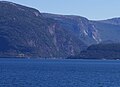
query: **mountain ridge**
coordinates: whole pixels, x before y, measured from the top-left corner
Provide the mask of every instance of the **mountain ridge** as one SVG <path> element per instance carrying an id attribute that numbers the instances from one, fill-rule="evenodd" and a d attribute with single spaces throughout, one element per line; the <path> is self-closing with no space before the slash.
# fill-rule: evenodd
<path id="1" fill-rule="evenodd" d="M 56 57 L 58 58 L 78 55 L 81 51 L 85 49 L 89 46 L 95 44 L 107 42 L 112 43 L 116 43 L 120 42 L 119 38 L 120 36 L 120 26 L 119 22 L 117 18 L 107 20 L 97 21 L 93 21 L 88 19 L 84 17 L 72 15 L 62 15 L 56 14 L 42 13 L 37 10 L 33 8 L 31 8 L 21 5 L 10 2 L 4 1 L 0 1 L 0 52 L 0 57 L 44 57 L 49 58 Z"/>
<path id="2" fill-rule="evenodd" d="M 69 55 L 75 55 L 75 54 L 80 52 L 83 48 L 85 44 L 81 41 L 76 38 L 75 37 L 75 36 L 70 34 L 72 33 L 64 29 L 61 29 L 59 25 L 55 23 L 57 22 L 56 21 L 52 19 L 43 17 L 39 11 L 28 7 L 11 3 L 0 2 L 0 13 L 1 11 L 0 18 L 0 57 L 48 57 L 65 57 Z"/>

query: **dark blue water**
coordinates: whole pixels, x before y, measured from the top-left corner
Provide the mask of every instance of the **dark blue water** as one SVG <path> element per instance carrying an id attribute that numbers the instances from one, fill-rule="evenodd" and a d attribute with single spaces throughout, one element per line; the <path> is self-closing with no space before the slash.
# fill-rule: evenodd
<path id="1" fill-rule="evenodd" d="M 106 60 L 48 60 L 30 59 L 0 59 L 0 87 L 120 87 L 120 61 Z"/>

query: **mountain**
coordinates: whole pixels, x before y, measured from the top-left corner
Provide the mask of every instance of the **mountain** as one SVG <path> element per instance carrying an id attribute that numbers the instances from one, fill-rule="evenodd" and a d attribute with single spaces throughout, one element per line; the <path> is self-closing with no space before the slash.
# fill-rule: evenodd
<path id="1" fill-rule="evenodd" d="M 118 25 L 120 25 L 120 18 L 118 17 L 119 18 L 114 18 L 105 20 L 101 20 L 101 22 L 109 24 Z"/>
<path id="2" fill-rule="evenodd" d="M 71 32 L 65 29 L 60 27 L 56 20 L 49 18 L 45 18 L 38 10 L 24 6 L 13 3 L 12 2 L 0 1 L 0 57 L 65 57 L 71 55 L 75 55 L 81 51 L 84 47 L 86 47 L 85 43 L 78 39 L 75 35 L 71 34 Z"/>
<path id="3" fill-rule="evenodd" d="M 82 51 L 81 52 L 79 55 L 69 57 L 67 58 L 73 59 L 77 59 L 75 58 L 80 59 L 120 59 L 120 52 L 119 54 L 120 50 L 120 43 L 111 43 L 107 44 L 98 44 L 89 46 L 86 50 Z"/>
<path id="4" fill-rule="evenodd" d="M 115 19 L 108 19 L 110 20 L 98 21 L 91 21 L 91 25 L 92 23 L 95 27 L 98 33 L 98 35 L 101 40 L 100 44 L 102 42 L 110 41 L 114 43 L 119 43 L 120 41 L 119 36 L 120 38 L 120 24 L 116 24 L 114 21 L 114 23 L 110 21 Z"/>
<path id="5" fill-rule="evenodd" d="M 69 31 L 72 32 L 73 36 L 74 35 L 81 40 L 86 44 L 89 46 L 89 45 L 101 42 L 101 40 L 98 33 L 97 28 L 96 30 L 95 25 L 91 24 L 91 21 L 86 18 L 80 16 L 68 15 L 59 15 L 44 13 L 42 13 L 44 17 L 49 18 L 51 18 L 57 21 L 57 22 L 60 26 L 60 27 Z"/>
<path id="6" fill-rule="evenodd" d="M 59 22 L 59 23 L 61 27 L 66 29 L 70 31 L 75 35 L 81 40 L 89 46 L 93 44 L 96 44 L 108 41 L 110 41 L 114 43 L 119 43 L 120 41 L 119 36 L 120 38 L 120 18 L 115 18 L 104 20 L 97 21 L 91 20 L 87 20 L 89 19 L 80 16 L 68 15 L 57 15 L 53 14 L 43 13 L 44 16 L 48 18 L 51 18 Z"/>
<path id="7" fill-rule="evenodd" d="M 101 44 L 99 43 L 106 44 L 119 43 L 120 41 L 119 36 L 120 38 L 120 18 L 115 18 L 104 20 L 96 21 L 87 19 L 87 18 L 79 16 L 71 15 L 64 15 L 45 13 L 41 13 L 37 10 L 36 9 L 24 6 L 10 2 L 4 1 L 0 1 L 0 57 L 44 57 L 51 58 L 55 57 L 60 58 L 64 58 L 70 56 L 75 56 L 80 54 L 80 52 L 86 49 L 90 46 L 94 44 Z"/>

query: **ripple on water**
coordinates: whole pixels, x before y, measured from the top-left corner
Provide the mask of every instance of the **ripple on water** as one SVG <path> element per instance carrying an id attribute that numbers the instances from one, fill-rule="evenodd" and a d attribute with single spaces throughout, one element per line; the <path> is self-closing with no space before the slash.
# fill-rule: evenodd
<path id="1" fill-rule="evenodd" d="M 120 61 L 114 62 L 116 61 L 99 61 L 77 60 L 36 60 L 28 60 L 24 59 L 20 60 L 15 59 L 15 60 L 0 59 L 0 87 L 120 87 L 120 65 Z"/>

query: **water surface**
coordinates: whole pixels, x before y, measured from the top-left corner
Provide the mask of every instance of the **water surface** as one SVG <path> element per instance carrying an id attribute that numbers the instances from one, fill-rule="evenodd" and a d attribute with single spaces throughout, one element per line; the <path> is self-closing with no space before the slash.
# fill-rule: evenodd
<path id="1" fill-rule="evenodd" d="M 32 59 L 0 59 L 0 87 L 120 87 L 120 61 L 118 60 L 50 60 Z"/>

